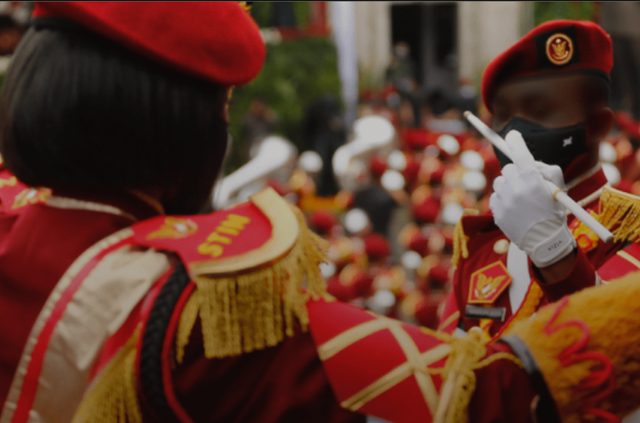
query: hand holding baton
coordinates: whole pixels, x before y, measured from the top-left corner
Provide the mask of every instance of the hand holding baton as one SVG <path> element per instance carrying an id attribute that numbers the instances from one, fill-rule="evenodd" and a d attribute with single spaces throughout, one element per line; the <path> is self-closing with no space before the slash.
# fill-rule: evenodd
<path id="1" fill-rule="evenodd" d="M 525 143 L 520 133 L 516 131 L 511 131 L 508 136 L 509 141 L 514 149 L 513 153 L 506 141 L 485 124 L 478 118 L 467 110 L 464 115 L 467 120 L 488 140 L 517 166 L 523 170 L 528 169 L 536 169 L 535 160 L 527 148 Z M 614 238 L 613 234 L 577 203 L 562 190 L 550 181 L 545 179 L 548 188 L 554 199 L 560 203 L 586 225 L 601 239 L 606 243 L 612 243 Z"/>

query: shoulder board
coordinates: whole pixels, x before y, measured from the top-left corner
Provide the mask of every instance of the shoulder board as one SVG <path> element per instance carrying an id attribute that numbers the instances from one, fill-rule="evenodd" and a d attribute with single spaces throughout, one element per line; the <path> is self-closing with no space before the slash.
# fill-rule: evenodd
<path id="1" fill-rule="evenodd" d="M 640 197 L 613 188 L 609 186 L 605 186 L 601 195 L 598 210 L 597 218 L 607 229 L 611 230 L 614 236 L 614 242 L 636 242 L 640 237 L 640 221 L 637 217 L 640 213 Z"/>
<path id="2" fill-rule="evenodd" d="M 176 253 L 181 257 L 191 278 L 196 286 L 186 303 L 174 312 L 177 319 L 176 356 L 178 361 L 182 360 L 184 349 L 197 319 L 201 318 L 205 353 L 207 358 L 219 358 L 238 355 L 278 344 L 285 334 L 293 336 L 296 323 L 306 330 L 309 319 L 305 305 L 309 298 L 329 298 L 318 264 L 327 260 L 323 250 L 327 249 L 326 242 L 307 228 L 301 211 L 287 202 L 272 189 L 267 189 L 251 197 L 249 202 L 233 208 L 199 216 L 164 216 L 141 222 L 133 226 L 135 244 Z"/>
<path id="3" fill-rule="evenodd" d="M 187 216 L 162 216 L 138 223 L 133 226 L 135 243 L 156 249 L 173 251 L 180 256 L 192 276 L 207 274 L 212 275 L 231 274 L 271 264 L 287 255 L 295 245 L 300 233 L 300 226 L 295 212 L 289 204 L 272 189 L 269 188 L 251 197 L 251 201 L 232 208 L 205 215 Z"/>

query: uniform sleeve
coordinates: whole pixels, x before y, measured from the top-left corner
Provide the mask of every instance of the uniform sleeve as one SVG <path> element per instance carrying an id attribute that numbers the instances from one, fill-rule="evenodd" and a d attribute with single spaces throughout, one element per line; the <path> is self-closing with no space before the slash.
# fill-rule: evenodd
<path id="1" fill-rule="evenodd" d="M 576 259 L 570 273 L 564 278 L 558 281 L 551 283 L 546 283 L 537 267 L 529 259 L 530 273 L 534 281 L 539 285 L 549 302 L 555 302 L 565 296 L 582 290 L 586 288 L 596 286 L 598 278 L 595 269 L 581 248 L 576 248 Z"/>

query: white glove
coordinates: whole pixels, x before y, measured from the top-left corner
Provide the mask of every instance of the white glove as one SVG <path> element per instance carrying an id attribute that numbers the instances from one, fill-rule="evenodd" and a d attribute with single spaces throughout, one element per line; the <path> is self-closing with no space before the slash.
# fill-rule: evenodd
<path id="1" fill-rule="evenodd" d="M 537 267 L 542 268 L 552 265 L 571 253 L 577 244 L 568 228 L 566 215 L 563 207 L 554 200 L 541 174 L 543 174 L 561 189 L 565 189 L 561 168 L 557 166 L 550 166 L 540 162 L 531 162 L 522 169 L 513 164 L 505 166 L 500 177 L 496 178 L 493 184 L 494 192 L 490 198 L 490 205 L 496 225 L 504 232 L 506 236 L 528 255 Z M 517 154 L 513 154 L 515 160 Z"/>

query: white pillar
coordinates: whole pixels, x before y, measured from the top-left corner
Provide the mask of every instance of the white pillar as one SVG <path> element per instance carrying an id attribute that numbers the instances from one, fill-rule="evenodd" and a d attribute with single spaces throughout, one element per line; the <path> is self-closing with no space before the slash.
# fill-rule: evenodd
<path id="1" fill-rule="evenodd" d="M 524 14 L 522 2 L 458 2 L 459 59 L 459 77 L 466 78 L 479 84 L 482 73 L 488 64 L 496 57 L 520 39 L 522 35 Z"/>
<path id="2" fill-rule="evenodd" d="M 382 81 L 386 70 L 391 60 L 391 19 L 390 2 L 386 1 L 377 2 L 355 2 L 356 37 L 358 60 L 364 85 L 378 86 Z"/>
<path id="3" fill-rule="evenodd" d="M 358 68 L 355 29 L 355 11 L 353 2 L 330 2 L 330 20 L 337 49 L 339 76 L 340 74 L 342 96 L 346 109 L 345 119 L 348 128 L 350 128 L 357 115 L 357 107 L 359 87 L 358 82 Z"/>

